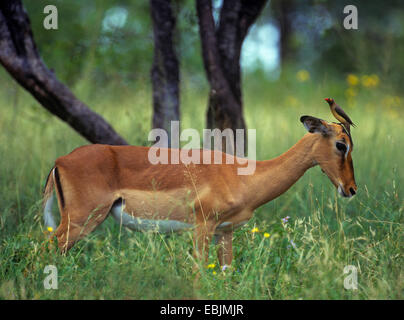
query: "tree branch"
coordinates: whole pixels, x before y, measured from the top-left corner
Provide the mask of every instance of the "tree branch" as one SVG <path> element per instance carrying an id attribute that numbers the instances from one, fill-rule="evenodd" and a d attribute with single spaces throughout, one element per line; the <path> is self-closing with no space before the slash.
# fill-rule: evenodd
<path id="1" fill-rule="evenodd" d="M 30 24 L 29 18 L 20 0 L 4 0 L 0 2 L 0 62 L 16 81 L 35 97 L 38 102 L 49 111 L 67 123 L 74 129 L 90 142 L 95 143 L 122 145 L 127 144 L 125 140 L 115 132 L 113 128 L 100 116 L 89 109 L 86 105 L 76 98 L 70 90 L 56 78 L 53 72 L 49 70 L 41 59 L 35 44 Z"/>

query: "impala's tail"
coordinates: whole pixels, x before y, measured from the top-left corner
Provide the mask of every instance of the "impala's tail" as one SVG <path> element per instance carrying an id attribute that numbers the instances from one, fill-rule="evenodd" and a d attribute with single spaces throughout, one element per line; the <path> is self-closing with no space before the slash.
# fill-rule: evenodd
<path id="1" fill-rule="evenodd" d="M 49 172 L 44 191 L 43 199 L 44 215 L 44 219 L 45 229 L 48 229 L 50 226 L 54 231 L 56 228 L 56 224 L 54 220 L 54 218 L 52 214 L 52 210 L 54 199 L 53 190 L 54 192 L 55 180 L 55 175 L 56 167 L 55 167 Z"/>

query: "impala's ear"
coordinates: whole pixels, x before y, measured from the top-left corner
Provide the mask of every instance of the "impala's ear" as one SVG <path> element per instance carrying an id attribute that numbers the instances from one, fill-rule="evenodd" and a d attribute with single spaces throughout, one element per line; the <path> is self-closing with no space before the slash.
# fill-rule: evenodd
<path id="1" fill-rule="evenodd" d="M 320 133 L 325 136 L 330 134 L 331 132 L 327 124 L 324 120 L 310 116 L 302 116 L 300 119 L 306 129 L 311 133 Z"/>

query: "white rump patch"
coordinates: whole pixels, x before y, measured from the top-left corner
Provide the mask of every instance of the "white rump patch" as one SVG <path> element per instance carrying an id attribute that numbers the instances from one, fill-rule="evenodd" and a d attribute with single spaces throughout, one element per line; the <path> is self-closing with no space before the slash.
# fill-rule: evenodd
<path id="1" fill-rule="evenodd" d="M 52 192 L 52 194 L 46 202 L 44 210 L 44 222 L 46 230 L 49 227 L 53 228 L 54 231 L 57 227 L 52 213 L 52 209 L 54 200 L 54 195 Z"/>

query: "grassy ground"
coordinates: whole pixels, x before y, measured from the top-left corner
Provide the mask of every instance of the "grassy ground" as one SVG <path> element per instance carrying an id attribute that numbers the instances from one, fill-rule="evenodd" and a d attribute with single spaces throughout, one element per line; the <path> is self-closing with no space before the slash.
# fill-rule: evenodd
<path id="1" fill-rule="evenodd" d="M 278 83 L 264 83 L 254 77 L 245 82 L 245 111 L 248 128 L 257 130 L 257 158 L 261 160 L 275 157 L 295 143 L 306 132 L 299 120 L 300 116 L 306 114 L 333 121 L 324 97 L 332 96 L 341 104 L 357 125 L 353 132 L 355 147 L 353 154 L 358 195 L 349 200 L 339 197 L 335 189 L 318 167 L 310 170 L 284 195 L 258 209 L 253 219 L 234 234 L 234 265 L 231 271 L 221 272 L 217 264 L 215 252 L 211 249 L 209 263 L 216 266 L 204 269 L 199 286 L 194 286 L 191 233 L 168 235 L 134 233 L 125 229 L 121 230 L 110 218 L 86 239 L 81 241 L 65 257 L 55 253 L 45 236 L 42 223 L 41 194 L 45 179 L 55 159 L 86 142 L 66 125 L 46 112 L 26 93 L 15 85 L 5 73 L 0 73 L 0 79 L 3 85 L 0 91 L 0 299 L 172 299 L 195 298 L 222 299 L 403 299 L 403 193 L 404 172 L 402 168 L 404 124 L 404 101 L 387 93 L 389 89 L 382 80 L 376 87 L 355 85 L 350 92 L 344 79 L 298 79 L 293 75 Z M 102 89 L 91 87 L 88 80 L 75 85 L 74 92 L 96 111 L 103 115 L 131 144 L 145 144 L 151 120 L 151 95 L 148 87 L 139 83 L 129 87 L 117 85 Z M 207 89 L 194 86 L 190 80 L 182 92 L 182 128 L 203 128 Z M 59 290 L 45 290 L 43 285 L 45 265 L 57 265 Z M 344 290 L 344 268 L 352 264 L 358 269 L 358 290 Z M 287 224 L 280 220 L 286 216 L 291 216 Z M 257 227 L 259 232 L 250 232 Z"/>

